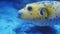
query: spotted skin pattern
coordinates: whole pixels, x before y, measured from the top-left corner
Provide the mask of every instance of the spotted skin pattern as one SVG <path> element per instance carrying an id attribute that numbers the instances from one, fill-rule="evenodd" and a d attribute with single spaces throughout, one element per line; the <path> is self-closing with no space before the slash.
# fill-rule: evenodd
<path id="1" fill-rule="evenodd" d="M 46 25 L 58 24 L 60 24 L 56 22 L 56 19 L 58 19 L 59 21 L 60 15 L 60 2 L 58 1 L 43 1 L 39 2 L 28 4 L 22 9 L 21 9 L 17 12 L 22 12 L 23 13 L 20 17 L 21 19 L 31 21 L 32 24 L 33 22 L 33 20 L 35 24 L 43 25 L 45 26 Z M 26 9 L 30 6 L 30 10 Z M 42 9 L 43 8 L 45 9 Z M 58 17 L 56 17 L 56 16 L 57 16 Z M 54 23 L 53 24 L 53 22 L 54 22 Z M 41 24 L 39 24 L 39 23 L 40 23 Z M 48 24 L 48 23 L 49 23 L 50 24 Z"/>

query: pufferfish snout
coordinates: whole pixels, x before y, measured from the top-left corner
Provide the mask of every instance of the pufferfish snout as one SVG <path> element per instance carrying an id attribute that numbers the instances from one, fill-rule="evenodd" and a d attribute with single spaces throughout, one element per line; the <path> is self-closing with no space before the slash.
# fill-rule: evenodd
<path id="1" fill-rule="evenodd" d="M 20 16 L 24 13 L 20 11 L 18 13 L 18 17 L 22 17 Z M 27 9 L 27 10 L 31 11 L 32 9 L 32 7 L 30 5 Z"/>
<path id="2" fill-rule="evenodd" d="M 18 14 L 18 18 L 20 18 L 23 13 L 19 11 Z"/>

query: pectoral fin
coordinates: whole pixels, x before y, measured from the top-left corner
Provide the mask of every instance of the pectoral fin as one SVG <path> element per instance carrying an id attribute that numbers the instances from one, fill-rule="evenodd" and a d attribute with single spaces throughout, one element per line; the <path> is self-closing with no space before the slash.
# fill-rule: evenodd
<path id="1" fill-rule="evenodd" d="M 47 12 L 49 17 L 51 17 L 51 18 L 55 15 L 54 10 L 50 5 L 47 5 L 45 8 L 45 9 Z"/>

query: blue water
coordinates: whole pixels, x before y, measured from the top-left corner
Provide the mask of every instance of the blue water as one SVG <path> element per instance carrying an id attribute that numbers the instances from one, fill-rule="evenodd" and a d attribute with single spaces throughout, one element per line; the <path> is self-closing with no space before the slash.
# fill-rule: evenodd
<path id="1" fill-rule="evenodd" d="M 57 34 L 60 34 L 59 32 L 60 32 L 60 25 L 56 25 L 52 27 L 46 26 L 45 27 L 40 27 L 33 24 L 29 24 L 24 22 L 16 16 L 18 15 L 18 10 L 19 10 L 24 7 L 26 4 L 28 4 L 28 3 L 38 2 L 42 0 L 33 0 L 33 1 L 32 0 L 0 0 L 0 34 L 44 34 L 47 33 L 48 30 L 47 31 L 43 30 L 42 28 L 46 28 L 47 27 L 47 29 L 49 29 L 50 32 L 48 32 L 48 34 L 50 33 L 50 34 L 55 34 L 57 32 Z M 38 30 L 38 28 L 41 28 L 41 29 Z M 50 32 L 53 32 L 53 33 L 50 33 Z M 40 30 L 40 31 L 39 31 Z"/>

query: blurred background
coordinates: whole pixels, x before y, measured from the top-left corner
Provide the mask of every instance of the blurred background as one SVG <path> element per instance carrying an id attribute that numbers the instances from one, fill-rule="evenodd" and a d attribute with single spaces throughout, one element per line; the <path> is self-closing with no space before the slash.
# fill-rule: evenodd
<path id="1" fill-rule="evenodd" d="M 58 0 L 0 0 L 0 34 L 47 34 L 45 33 L 49 34 L 60 34 L 60 25 L 55 25 L 54 27 L 46 26 L 41 26 L 43 27 L 37 26 L 33 24 L 24 23 L 20 18 L 19 20 L 17 16 L 18 10 L 19 10 L 25 7 L 26 4 L 31 3 L 43 1 L 60 1 Z M 45 29 L 44 30 L 44 28 L 45 28 Z M 56 32 L 57 32 L 58 33 L 56 33 Z"/>

